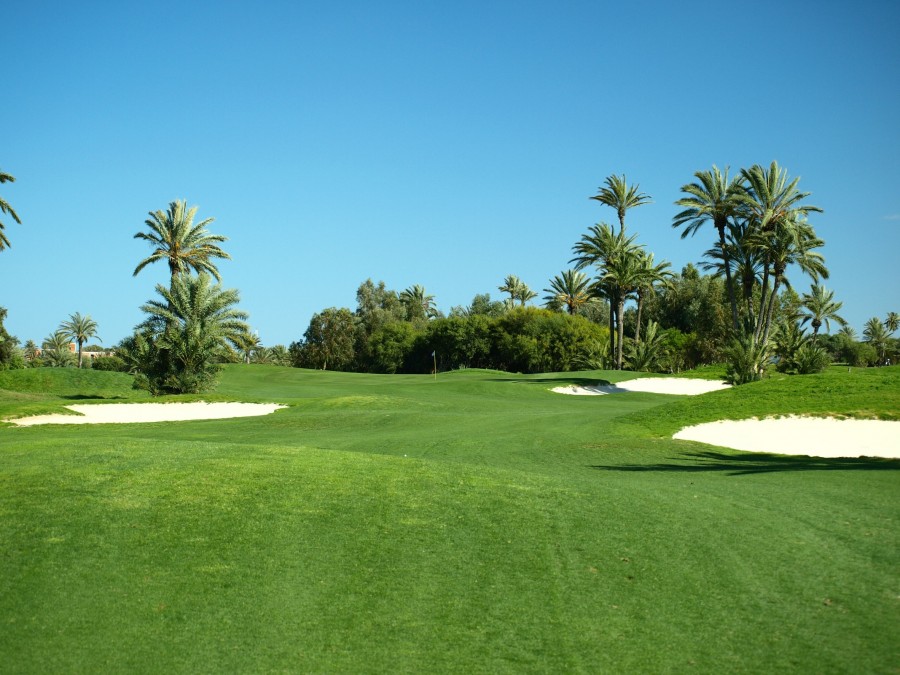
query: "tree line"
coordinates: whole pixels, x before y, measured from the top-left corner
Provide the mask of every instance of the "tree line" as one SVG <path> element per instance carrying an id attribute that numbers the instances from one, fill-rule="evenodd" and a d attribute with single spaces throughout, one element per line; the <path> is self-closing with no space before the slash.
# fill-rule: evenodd
<path id="1" fill-rule="evenodd" d="M 156 394 L 200 392 L 213 386 L 221 362 L 272 363 L 301 367 L 386 373 L 414 373 L 470 367 L 526 372 L 609 368 L 673 372 L 709 363 L 727 362 L 730 380 L 739 383 L 758 379 L 773 367 L 792 373 L 816 372 L 835 359 L 860 366 L 897 362 L 900 344 L 893 334 L 900 326 L 897 313 L 867 321 L 861 341 L 839 314 L 842 305 L 823 284 L 829 275 L 810 215 L 821 212 L 782 167 L 773 161 L 767 168 L 758 164 L 731 177 L 727 168 L 695 172 L 694 181 L 684 185 L 672 224 L 685 238 L 710 227 L 715 235 L 698 268 L 690 264 L 677 273 L 640 243 L 625 223 L 630 210 L 649 203 L 651 198 L 623 176 L 610 175 L 591 199 L 615 211 L 617 226 L 600 221 L 573 244 L 569 267 L 548 281 L 541 308 L 529 304 L 540 296 L 516 275 L 508 274 L 496 288 L 504 297 L 496 301 L 486 292 L 444 315 L 422 284 L 398 292 L 367 279 L 356 291 L 356 309 L 331 307 L 315 314 L 303 336 L 289 346 L 265 346 L 250 330 L 236 290 L 223 288 L 216 261 L 231 258 L 220 246 L 227 239 L 208 230 L 213 218 L 194 223 L 197 209 L 180 200 L 149 214 L 144 229 L 133 236 L 151 246 L 151 254 L 137 264 L 134 275 L 158 261 L 169 266 L 169 285 L 157 284 L 154 297 L 140 307 L 146 318 L 114 350 L 116 355 L 83 360 L 83 345 L 99 331 L 91 316 L 74 313 L 38 346 L 29 340 L 22 349 L 2 324 L 7 312 L 0 307 L 0 368 L 75 365 L 68 344 L 77 344 L 77 365 L 124 370 L 135 374 L 135 385 Z M 809 291 L 798 295 L 788 275 L 798 272 L 811 278 Z M 19 215 L 0 197 L 0 210 L 20 223 Z M 0 221 L 0 250 L 10 246 Z M 16 180 L 0 171 L 0 184 Z M 832 322 L 840 329 L 830 335 Z"/>

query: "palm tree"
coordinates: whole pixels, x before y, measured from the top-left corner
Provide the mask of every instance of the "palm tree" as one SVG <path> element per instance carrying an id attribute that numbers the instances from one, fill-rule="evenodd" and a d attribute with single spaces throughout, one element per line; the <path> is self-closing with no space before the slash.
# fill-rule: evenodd
<path id="1" fill-rule="evenodd" d="M 845 338 L 850 341 L 856 341 L 858 336 L 854 328 L 848 324 L 843 324 L 837 334 Z"/>
<path id="2" fill-rule="evenodd" d="M 900 326 L 900 315 L 896 312 L 889 312 L 886 317 L 883 323 L 888 333 L 891 334 L 895 332 Z"/>
<path id="3" fill-rule="evenodd" d="M 134 271 L 133 276 L 137 275 L 145 266 L 164 259 L 169 265 L 172 288 L 178 275 L 193 270 L 199 273 L 206 272 L 221 281 L 218 270 L 211 258 L 231 259 L 229 255 L 216 245 L 227 240 L 224 236 L 210 234 L 205 227 L 215 220 L 210 217 L 195 225 L 193 221 L 198 207 L 187 208 L 185 200 L 171 202 L 166 212 L 159 210 L 149 213 L 150 218 L 144 221 L 150 232 L 137 232 L 133 238 L 146 240 L 154 250 L 151 255 L 140 262 Z"/>
<path id="4" fill-rule="evenodd" d="M 747 237 L 753 239 L 753 245 L 760 251 L 763 258 L 763 275 L 760 308 L 754 338 L 758 340 L 761 334 L 768 334 L 770 316 L 765 313 L 769 275 L 775 270 L 771 257 L 780 245 L 766 239 L 778 238 L 784 243 L 790 231 L 795 229 L 797 223 L 806 222 L 806 217 L 813 212 L 822 212 L 821 208 L 801 203 L 811 194 L 797 190 L 798 178 L 789 181 L 788 173 L 773 160 L 768 169 L 758 165 L 740 171 L 747 190 L 740 198 L 742 205 L 742 216 L 749 222 Z"/>
<path id="5" fill-rule="evenodd" d="M 620 287 L 607 278 L 608 270 L 618 264 L 621 258 L 631 255 L 643 246 L 634 243 L 636 236 L 626 237 L 623 230 L 616 234 L 611 226 L 603 222 L 591 227 L 573 247 L 574 256 L 570 263 L 576 263 L 576 269 L 580 270 L 590 265 L 596 266 L 598 273 L 598 279 L 592 287 L 592 293 L 599 297 L 605 297 L 610 303 L 609 325 L 610 341 L 609 352 L 612 358 L 617 358 L 617 337 L 619 333 L 618 314 Z M 623 296 L 621 301 L 624 306 L 625 299 Z"/>
<path id="6" fill-rule="evenodd" d="M 10 215 L 17 223 L 21 224 L 21 220 L 15 211 L 6 200 L 0 197 L 0 212 Z M 4 233 L 4 224 L 0 220 L 0 252 L 11 245 Z M 0 184 L 8 182 L 15 182 L 15 177 L 0 170 Z"/>
<path id="7" fill-rule="evenodd" d="M 98 325 L 89 315 L 82 316 L 77 312 L 69 316 L 69 320 L 61 323 L 59 329 L 67 339 L 74 341 L 77 345 L 78 361 L 78 367 L 82 369 L 82 348 L 84 343 L 92 337 L 97 337 Z"/>
<path id="8" fill-rule="evenodd" d="M 621 176 L 611 175 L 604 180 L 606 187 L 599 187 L 597 195 L 589 198 L 616 209 L 620 227 L 620 233 L 624 233 L 625 225 L 625 216 L 628 209 L 651 202 L 650 196 L 639 192 L 639 185 L 628 186 L 624 174 Z"/>
<path id="9" fill-rule="evenodd" d="M 623 366 L 624 346 L 624 305 L 629 295 L 636 292 L 641 282 L 642 265 L 641 258 L 643 251 L 638 247 L 633 247 L 616 256 L 606 265 L 604 274 L 601 280 L 613 293 L 616 303 L 615 307 L 617 333 L 616 369 L 621 370 Z"/>
<path id="10" fill-rule="evenodd" d="M 816 283 L 812 285 L 810 293 L 802 296 L 802 307 L 807 310 L 801 313 L 802 324 L 810 322 L 813 329 L 813 342 L 816 343 L 818 332 L 824 322 L 826 330 L 830 331 L 830 319 L 842 326 L 846 325 L 846 321 L 836 313 L 842 308 L 842 303 L 834 301 L 834 291 L 827 291 L 825 287 Z"/>
<path id="11" fill-rule="evenodd" d="M 209 387 L 218 369 L 217 357 L 232 355 L 245 344 L 250 331 L 246 321 L 248 315 L 235 307 L 239 301 L 238 291 L 231 289 L 222 289 L 220 284 L 212 285 L 211 276 L 202 271 L 197 277 L 184 274 L 175 275 L 170 289 L 158 283 L 156 290 L 162 300 L 150 300 L 140 308 L 149 316 L 137 329 L 154 340 L 155 348 L 165 354 L 165 363 L 155 364 L 156 371 L 150 374 L 160 381 L 151 383 L 151 392 L 194 393 Z"/>
<path id="12" fill-rule="evenodd" d="M 879 362 L 884 363 L 889 334 L 883 323 L 877 317 L 873 317 L 866 322 L 863 332 L 864 337 L 864 341 L 872 345 L 879 353 Z"/>
<path id="13" fill-rule="evenodd" d="M 548 294 L 544 298 L 546 307 L 557 309 L 564 306 L 570 315 L 576 314 L 579 308 L 585 305 L 591 300 L 590 281 L 587 275 L 577 270 L 567 270 L 550 280 L 550 288 L 543 290 Z"/>
<path id="14" fill-rule="evenodd" d="M 34 341 L 29 339 L 26 342 L 23 348 L 23 356 L 25 360 L 31 362 L 40 356 L 40 350 Z"/>
<path id="15" fill-rule="evenodd" d="M 805 220 L 780 222 L 771 232 L 758 232 L 752 239 L 752 245 L 760 250 L 768 264 L 764 270 L 764 279 L 767 274 L 773 279 L 773 288 L 766 299 L 766 288 L 764 283 L 757 327 L 754 338 L 763 343 L 767 342 L 771 326 L 774 307 L 778 294 L 779 287 L 783 284 L 789 288 L 790 284 L 786 275 L 789 266 L 796 265 L 816 281 L 820 278 L 827 279 L 829 275 L 822 255 L 812 249 L 822 247 L 825 243 L 816 236 L 812 227 Z"/>
<path id="16" fill-rule="evenodd" d="M 502 285 L 498 287 L 499 291 L 511 294 L 508 303 L 511 308 L 517 300 L 522 307 L 528 301 L 538 296 L 537 293 L 533 291 L 520 279 L 515 275 L 507 275 Z"/>
<path id="17" fill-rule="evenodd" d="M 739 214 L 746 193 L 742 177 L 738 176 L 729 181 L 727 166 L 723 174 L 715 164 L 711 171 L 699 171 L 694 174 L 698 181 L 685 185 L 680 189 L 688 195 L 675 202 L 677 206 L 686 207 L 673 219 L 673 227 L 686 226 L 681 235 L 682 239 L 695 234 L 704 223 L 711 222 L 718 232 L 719 240 L 718 245 L 731 306 L 733 330 L 737 331 L 739 326 L 736 295 L 732 280 L 731 260 L 726 238 L 726 230 Z"/>
<path id="18" fill-rule="evenodd" d="M 419 284 L 415 284 L 400 293 L 399 297 L 401 302 L 407 307 L 407 313 L 410 319 L 430 319 L 437 317 L 437 311 L 434 300 L 434 296 L 427 294 L 425 288 Z"/>
<path id="19" fill-rule="evenodd" d="M 732 270 L 732 282 L 741 289 L 742 310 L 738 311 L 739 317 L 743 312 L 743 322 L 739 321 L 739 329 L 751 330 L 755 323 L 753 304 L 754 289 L 762 282 L 763 260 L 760 252 L 748 243 L 748 237 L 751 232 L 749 225 L 746 220 L 739 220 L 729 225 L 724 248 L 719 241 L 702 255 L 709 260 L 700 265 L 706 271 L 712 271 L 714 277 L 721 277 L 726 275 L 725 261 L 728 260 Z"/>
<path id="20" fill-rule="evenodd" d="M 70 349 L 70 339 L 63 331 L 58 329 L 42 341 L 42 347 L 44 351 L 44 361 L 50 365 L 56 367 L 65 367 L 71 365 L 72 361 L 72 357 Z"/>
<path id="21" fill-rule="evenodd" d="M 638 259 L 638 277 L 635 291 L 638 304 L 636 322 L 635 341 L 640 343 L 642 311 L 645 297 L 649 294 L 655 293 L 657 284 L 666 284 L 673 275 L 669 270 L 671 264 L 665 260 L 657 264 L 654 261 L 654 254 L 645 252 L 640 248 L 637 253 Z"/>

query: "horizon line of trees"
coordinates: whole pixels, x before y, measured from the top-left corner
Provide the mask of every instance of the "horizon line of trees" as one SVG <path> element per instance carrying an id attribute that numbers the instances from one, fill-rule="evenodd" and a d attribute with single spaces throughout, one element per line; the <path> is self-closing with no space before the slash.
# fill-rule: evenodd
<path id="1" fill-rule="evenodd" d="M 140 306 L 146 317 L 108 360 L 89 360 L 94 366 L 134 372 L 137 385 L 157 394 L 203 391 L 213 385 L 220 362 L 272 363 L 374 372 L 425 372 L 433 368 L 481 367 L 525 371 L 601 368 L 674 371 L 723 360 L 729 364 L 729 378 L 738 383 L 759 379 L 774 365 L 785 372 L 816 372 L 838 357 L 853 364 L 889 363 L 897 358 L 897 313 L 867 321 L 861 342 L 839 314 L 842 305 L 822 282 L 830 277 L 820 249 L 825 245 L 807 218 L 823 210 L 806 202 L 808 196 L 778 163 L 755 165 L 729 178 L 729 168 L 695 172 L 695 182 L 684 185 L 672 225 L 685 239 L 710 226 L 716 234 L 701 263 L 702 274 L 690 263 L 677 275 L 666 260 L 659 261 L 627 230 L 627 213 L 652 199 L 623 176 L 609 175 L 591 199 L 615 211 L 618 227 L 599 221 L 572 246 L 571 267 L 548 281 L 542 310 L 527 304 L 539 296 L 516 275 L 507 275 L 496 289 L 509 297 L 493 301 L 488 293 L 476 295 L 469 306 L 452 308 L 448 317 L 438 310 L 434 298 L 419 283 L 397 293 L 367 279 L 357 290 L 357 309 L 329 308 L 315 314 L 302 338 L 288 346 L 265 347 L 250 331 L 236 289 L 223 289 L 215 260 L 231 258 L 219 245 L 227 239 L 207 231 L 213 217 L 194 224 L 197 207 L 188 208 L 185 200 L 171 202 L 166 211 L 149 212 L 145 230 L 133 236 L 150 244 L 152 253 L 137 264 L 134 275 L 155 262 L 166 262 L 170 273 L 170 284 L 155 286 L 158 297 Z M 83 368 L 83 344 L 98 333 L 91 316 L 74 313 L 42 342 L 43 354 L 31 340 L 18 352 L 16 338 L 0 331 L 0 368 L 14 364 L 66 366 L 74 359 L 67 344 L 77 344 L 77 364 Z M 788 276 L 798 270 L 811 278 L 810 291 L 798 296 Z M 0 197 L 0 210 L 21 222 L 12 207 Z M 0 222 L 0 250 L 9 245 Z M 0 171 L 0 184 L 16 180 Z M 832 321 L 841 331 L 830 336 Z"/>

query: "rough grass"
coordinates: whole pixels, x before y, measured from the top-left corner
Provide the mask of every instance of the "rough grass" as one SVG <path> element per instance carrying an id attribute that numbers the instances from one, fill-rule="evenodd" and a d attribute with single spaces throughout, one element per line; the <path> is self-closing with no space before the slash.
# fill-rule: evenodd
<path id="1" fill-rule="evenodd" d="M 898 369 L 788 378 L 688 399 L 639 393 L 574 398 L 548 392 L 554 384 L 620 380 L 625 374 L 600 372 L 527 377 L 472 371 L 429 377 L 348 375 L 262 366 L 232 366 L 224 373 L 218 398 L 287 403 L 290 407 L 266 417 L 165 424 L 0 428 L 0 661 L 7 672 L 433 671 L 676 672 L 894 672 L 898 664 L 898 461 L 820 460 L 741 453 L 672 441 L 664 431 L 721 410 L 727 413 L 808 412 L 834 408 L 883 416 L 897 413 Z M 21 396 L 42 396 L 41 405 L 62 405 L 85 390 L 93 398 L 131 397 L 125 381 L 90 380 L 99 372 L 80 383 L 47 381 L 50 391 L 10 391 L 9 379 L 0 381 L 0 410 L 17 411 L 34 404 Z"/>

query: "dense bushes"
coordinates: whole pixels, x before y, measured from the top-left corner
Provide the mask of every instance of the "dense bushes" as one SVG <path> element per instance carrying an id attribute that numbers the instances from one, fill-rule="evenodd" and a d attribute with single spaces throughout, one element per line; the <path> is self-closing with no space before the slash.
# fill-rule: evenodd
<path id="1" fill-rule="evenodd" d="M 292 344 L 289 349 L 295 366 L 387 373 L 422 373 L 432 371 L 436 362 L 439 371 L 466 368 L 490 368 L 528 373 L 572 370 L 578 367 L 579 358 L 608 340 L 607 329 L 580 317 L 532 307 L 519 307 L 497 317 L 479 314 L 441 318 L 430 321 L 390 321 L 381 323 L 367 336 L 364 322 L 357 316 L 354 324 L 350 310 L 328 310 L 315 316 L 303 340 Z"/>

